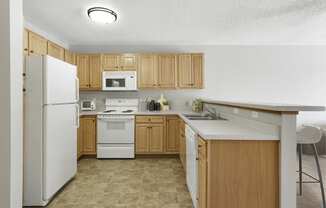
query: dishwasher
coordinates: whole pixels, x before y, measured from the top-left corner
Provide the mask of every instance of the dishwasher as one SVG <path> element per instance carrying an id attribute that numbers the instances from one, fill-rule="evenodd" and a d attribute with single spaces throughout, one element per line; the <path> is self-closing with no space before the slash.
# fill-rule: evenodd
<path id="1" fill-rule="evenodd" d="M 193 204 L 195 208 L 197 207 L 197 175 L 198 163 L 197 159 L 198 155 L 197 146 L 197 136 L 190 126 L 186 125 L 185 127 L 186 145 L 186 178 L 187 186 L 191 196 Z"/>

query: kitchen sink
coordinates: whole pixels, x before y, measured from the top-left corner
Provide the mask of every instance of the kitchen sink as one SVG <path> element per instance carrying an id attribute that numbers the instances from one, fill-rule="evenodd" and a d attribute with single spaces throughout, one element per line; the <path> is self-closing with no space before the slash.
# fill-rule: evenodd
<path id="1" fill-rule="evenodd" d="M 226 119 L 221 117 L 217 117 L 209 115 L 203 114 L 183 114 L 187 119 L 192 120 L 228 120 Z"/>

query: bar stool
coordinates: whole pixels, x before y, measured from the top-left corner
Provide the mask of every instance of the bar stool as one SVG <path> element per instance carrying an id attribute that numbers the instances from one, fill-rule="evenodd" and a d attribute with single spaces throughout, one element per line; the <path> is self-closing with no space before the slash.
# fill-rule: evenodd
<path id="1" fill-rule="evenodd" d="M 297 140 L 299 155 L 299 172 L 298 170 L 299 176 L 299 191 L 300 197 L 302 194 L 302 184 L 305 183 L 319 183 L 321 191 L 323 206 L 321 207 L 326 208 L 325 199 L 325 195 L 321 170 L 319 162 L 319 158 L 317 150 L 316 145 L 321 139 L 322 135 L 322 132 L 320 128 L 315 126 L 309 125 L 303 125 L 303 126 L 297 133 Z M 304 145 L 310 145 L 313 149 L 314 156 L 317 168 L 318 175 L 319 179 L 316 178 L 302 171 L 302 146 Z M 314 181 L 303 181 L 302 178 L 303 175 L 305 175 L 312 179 Z"/>

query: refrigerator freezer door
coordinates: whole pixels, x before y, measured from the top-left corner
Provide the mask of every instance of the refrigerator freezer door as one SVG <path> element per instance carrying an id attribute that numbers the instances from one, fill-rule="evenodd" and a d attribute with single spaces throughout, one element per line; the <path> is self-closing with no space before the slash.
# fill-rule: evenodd
<path id="1" fill-rule="evenodd" d="M 78 86 L 77 71 L 76 66 L 64 62 L 55 58 L 48 56 L 44 56 L 44 83 L 43 81 L 44 89 L 44 104 L 53 104 L 72 103 L 76 103 L 78 100 Z"/>
<path id="2" fill-rule="evenodd" d="M 44 133 L 43 166 L 43 198 L 47 201 L 67 182 L 76 174 L 77 170 L 77 127 L 78 123 L 76 113 L 76 104 L 68 104 L 64 105 L 46 105 L 44 108 L 44 127 L 43 131 Z"/>

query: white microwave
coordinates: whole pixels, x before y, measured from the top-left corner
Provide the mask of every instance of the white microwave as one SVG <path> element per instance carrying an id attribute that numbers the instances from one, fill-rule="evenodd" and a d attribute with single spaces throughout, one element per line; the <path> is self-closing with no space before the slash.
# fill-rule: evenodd
<path id="1" fill-rule="evenodd" d="M 81 110 L 84 111 L 92 111 L 96 110 L 96 99 L 87 99 L 85 100 L 81 100 Z"/>
<path id="2" fill-rule="evenodd" d="M 103 74 L 102 86 L 102 90 L 107 91 L 136 91 L 137 89 L 137 76 L 136 71 L 104 71 Z"/>

